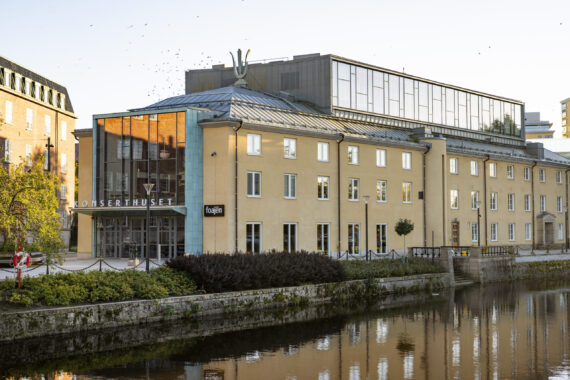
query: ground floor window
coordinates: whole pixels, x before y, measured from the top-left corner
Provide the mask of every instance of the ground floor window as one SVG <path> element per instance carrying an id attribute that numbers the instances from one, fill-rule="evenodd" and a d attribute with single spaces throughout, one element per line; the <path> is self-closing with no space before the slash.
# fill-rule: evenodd
<path id="1" fill-rule="evenodd" d="M 525 226 L 525 240 L 531 240 L 531 223 L 526 223 Z"/>
<path id="2" fill-rule="evenodd" d="M 262 238 L 261 240 L 262 227 L 261 223 L 252 222 L 254 223 L 246 223 L 246 252 L 253 253 L 260 253 L 262 248 Z"/>
<path id="3" fill-rule="evenodd" d="M 348 226 L 348 252 L 351 254 L 359 253 L 359 249 L 360 237 L 359 233 L 360 225 L 356 223 L 349 223 Z"/>
<path id="4" fill-rule="evenodd" d="M 558 224 L 558 240 L 563 240 L 563 224 Z"/>
<path id="5" fill-rule="evenodd" d="M 376 252 L 379 253 L 386 253 L 387 251 L 387 224 L 377 224 L 376 227 Z"/>
<path id="6" fill-rule="evenodd" d="M 509 241 L 514 241 L 515 239 L 515 225 L 514 223 L 510 223 L 508 226 L 508 237 Z"/>
<path id="7" fill-rule="evenodd" d="M 471 224 L 472 234 L 472 242 L 478 242 L 479 238 L 479 228 L 478 223 L 473 223 Z"/>
<path id="8" fill-rule="evenodd" d="M 494 223 L 490 225 L 491 239 L 491 241 L 497 241 L 498 239 L 497 230 L 498 232 L 498 227 L 496 223 Z"/>
<path id="9" fill-rule="evenodd" d="M 286 252 L 297 252 L 297 223 L 284 223 L 283 226 L 283 250 Z"/>
<path id="10" fill-rule="evenodd" d="M 329 252 L 329 237 L 330 225 L 327 223 L 318 223 L 317 226 L 317 251 L 322 252 L 328 254 Z"/>

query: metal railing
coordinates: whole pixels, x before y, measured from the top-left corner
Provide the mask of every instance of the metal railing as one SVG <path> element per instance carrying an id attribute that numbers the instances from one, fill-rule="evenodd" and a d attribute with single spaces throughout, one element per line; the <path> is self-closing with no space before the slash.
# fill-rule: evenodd
<path id="1" fill-rule="evenodd" d="M 518 252 L 518 247 L 506 246 L 487 246 L 481 248 L 481 255 L 484 256 L 504 256 L 509 255 L 515 252 L 515 251 Z"/>
<path id="2" fill-rule="evenodd" d="M 412 247 L 410 248 L 412 257 L 427 258 L 435 259 L 436 258 L 440 258 L 441 254 L 441 252 L 440 247 Z"/>
<path id="3" fill-rule="evenodd" d="M 363 261 L 383 259 L 396 259 L 404 257 L 393 249 L 391 251 L 384 253 L 378 253 L 372 250 L 369 250 L 367 255 L 365 251 L 357 253 L 351 253 L 347 251 L 328 254 L 330 258 L 339 260 L 358 261 Z"/>
<path id="4" fill-rule="evenodd" d="M 471 255 L 471 248 L 473 247 L 467 246 L 444 246 L 440 248 L 447 248 L 449 253 L 454 257 L 470 257 Z"/>

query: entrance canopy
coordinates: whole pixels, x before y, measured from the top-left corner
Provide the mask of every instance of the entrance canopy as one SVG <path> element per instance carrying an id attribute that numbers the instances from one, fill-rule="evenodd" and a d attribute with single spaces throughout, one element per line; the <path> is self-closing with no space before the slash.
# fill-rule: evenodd
<path id="1" fill-rule="evenodd" d="M 145 216 L 147 208 L 144 206 L 136 206 L 132 207 L 83 207 L 71 208 L 70 211 L 77 213 L 95 216 L 119 216 L 123 215 L 134 216 Z M 150 206 L 150 212 L 152 216 L 186 215 L 186 206 Z"/>

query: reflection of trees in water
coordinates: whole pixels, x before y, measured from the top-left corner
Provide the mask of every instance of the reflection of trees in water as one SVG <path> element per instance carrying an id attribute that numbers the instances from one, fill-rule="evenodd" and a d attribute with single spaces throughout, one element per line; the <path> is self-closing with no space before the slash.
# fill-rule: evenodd
<path id="1" fill-rule="evenodd" d="M 407 332 L 406 332 L 399 334 L 398 339 L 398 341 L 396 347 L 402 357 L 404 357 L 406 353 L 413 352 L 415 348 L 415 345 L 412 338 L 411 338 Z"/>

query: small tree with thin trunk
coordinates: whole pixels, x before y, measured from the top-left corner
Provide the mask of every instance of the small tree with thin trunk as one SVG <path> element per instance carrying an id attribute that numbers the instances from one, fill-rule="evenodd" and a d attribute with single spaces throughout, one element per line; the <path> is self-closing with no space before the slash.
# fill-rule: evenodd
<path id="1" fill-rule="evenodd" d="M 399 219 L 395 226 L 395 231 L 399 236 L 403 236 L 404 238 L 404 252 L 406 252 L 406 243 L 405 241 L 406 237 L 409 233 L 413 231 L 414 227 L 414 225 L 410 220 L 406 219 Z"/>

